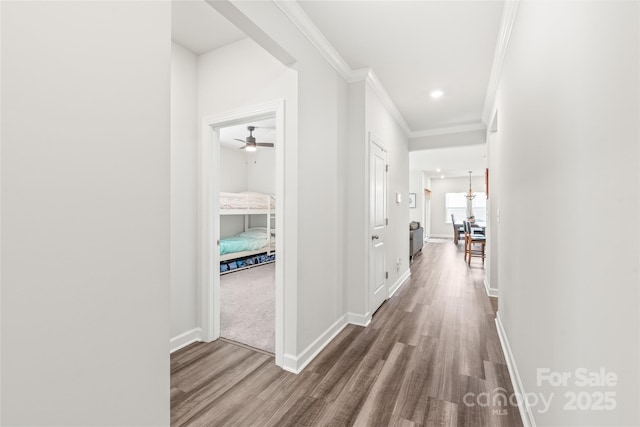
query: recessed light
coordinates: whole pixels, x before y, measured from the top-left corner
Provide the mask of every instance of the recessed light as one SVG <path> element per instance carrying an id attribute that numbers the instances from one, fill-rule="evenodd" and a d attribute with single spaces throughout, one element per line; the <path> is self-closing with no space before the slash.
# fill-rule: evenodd
<path id="1" fill-rule="evenodd" d="M 444 93 L 442 90 L 438 89 L 434 90 L 430 93 L 430 95 L 431 97 L 435 99 L 442 97 Z"/>
<path id="2" fill-rule="evenodd" d="M 441 169 L 439 168 L 435 170 L 438 172 L 441 172 Z"/>
<path id="3" fill-rule="evenodd" d="M 443 179 L 446 177 L 443 175 L 441 175 L 440 178 Z"/>

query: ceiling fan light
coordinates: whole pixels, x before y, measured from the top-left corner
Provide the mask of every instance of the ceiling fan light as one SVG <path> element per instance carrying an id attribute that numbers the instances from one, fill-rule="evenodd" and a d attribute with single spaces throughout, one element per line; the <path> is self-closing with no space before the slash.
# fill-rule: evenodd
<path id="1" fill-rule="evenodd" d="M 245 147 L 245 151 L 250 152 L 255 152 L 256 150 L 256 146 L 252 145 L 248 145 Z"/>

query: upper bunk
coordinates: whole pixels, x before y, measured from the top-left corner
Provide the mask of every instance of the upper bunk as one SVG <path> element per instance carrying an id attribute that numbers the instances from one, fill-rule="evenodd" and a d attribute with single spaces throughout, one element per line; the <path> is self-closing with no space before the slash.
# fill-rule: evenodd
<path id="1" fill-rule="evenodd" d="M 220 192 L 220 215 L 248 215 L 271 214 L 275 213 L 275 197 L 271 195 L 254 192 L 246 192 L 236 193 Z"/>

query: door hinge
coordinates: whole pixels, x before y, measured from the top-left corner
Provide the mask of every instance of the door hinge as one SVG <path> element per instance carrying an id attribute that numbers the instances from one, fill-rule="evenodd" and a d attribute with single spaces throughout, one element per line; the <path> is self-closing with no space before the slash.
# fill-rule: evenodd
<path id="1" fill-rule="evenodd" d="M 388 227 L 389 223 L 389 219 L 387 218 L 385 218 L 385 225 L 387 225 Z"/>
<path id="2" fill-rule="evenodd" d="M 388 279 L 389 277 L 389 273 L 387 272 L 385 272 L 385 279 Z"/>
<path id="3" fill-rule="evenodd" d="M 389 170 L 389 165 L 387 164 L 385 168 L 385 171 L 388 172 Z"/>

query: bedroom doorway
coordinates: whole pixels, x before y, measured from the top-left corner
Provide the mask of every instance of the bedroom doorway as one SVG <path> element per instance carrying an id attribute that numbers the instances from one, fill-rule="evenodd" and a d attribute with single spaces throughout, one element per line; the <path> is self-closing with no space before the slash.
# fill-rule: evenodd
<path id="1" fill-rule="evenodd" d="M 220 252 L 220 337 L 238 343 L 273 354 L 275 350 L 275 265 L 276 261 L 275 242 L 276 237 L 275 174 L 275 117 L 219 128 L 219 198 L 220 202 L 219 219 L 220 239 L 216 242 Z"/>
<path id="2" fill-rule="evenodd" d="M 279 100 L 205 118 L 203 122 L 203 142 L 200 147 L 200 227 L 199 240 L 201 321 L 204 341 L 226 338 L 274 354 L 276 365 L 282 366 L 284 355 L 284 268 L 285 251 L 284 238 L 285 228 L 282 216 L 284 201 L 284 101 Z M 273 144 L 252 146 L 254 142 Z M 276 243 L 276 229 L 279 237 Z"/>

